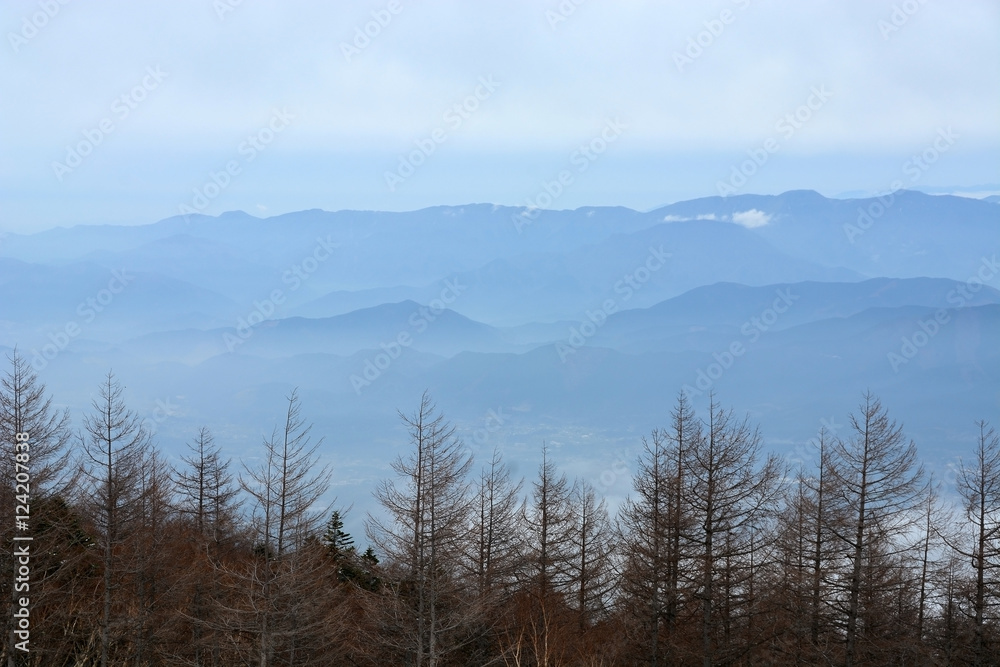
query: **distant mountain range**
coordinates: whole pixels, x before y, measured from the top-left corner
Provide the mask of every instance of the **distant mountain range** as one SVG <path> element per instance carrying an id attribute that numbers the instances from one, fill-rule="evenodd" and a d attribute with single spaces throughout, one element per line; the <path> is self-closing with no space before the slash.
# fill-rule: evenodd
<path id="1" fill-rule="evenodd" d="M 409 410 L 427 387 L 475 449 L 503 445 L 515 462 L 531 467 L 543 439 L 562 449 L 581 474 L 595 476 L 652 427 L 664 424 L 678 391 L 687 390 L 700 410 L 713 390 L 723 403 L 751 414 L 774 449 L 799 455 L 824 418 L 842 424 L 865 389 L 877 392 L 929 460 L 944 464 L 968 443 L 974 418 L 1000 422 L 1000 212 L 995 196 L 984 200 L 903 191 L 882 198 L 834 200 L 807 190 L 775 196 L 746 195 L 681 202 L 647 212 L 612 207 L 551 211 L 477 204 L 400 213 L 304 211 L 260 220 L 244 213 L 170 218 L 151 225 L 78 227 L 5 237 L 0 249 L 0 349 L 27 355 L 57 398 L 80 418 L 100 377 L 111 367 L 128 387 L 132 408 L 149 417 L 165 450 L 174 452 L 204 424 L 234 453 L 253 448 L 273 424 L 283 394 L 296 385 L 347 486 L 379 475 L 402 440 L 394 411 Z"/>

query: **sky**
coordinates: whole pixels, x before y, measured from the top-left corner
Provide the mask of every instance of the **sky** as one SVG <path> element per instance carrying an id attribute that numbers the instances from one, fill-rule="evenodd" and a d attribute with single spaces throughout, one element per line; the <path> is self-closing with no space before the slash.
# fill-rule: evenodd
<path id="1" fill-rule="evenodd" d="M 1000 5 L 990 0 L 835 0 L 804 3 L 726 0 L 689 3 L 628 0 L 506 0 L 502 2 L 377 0 L 370 2 L 247 0 L 178 0 L 132 3 L 67 0 L 6 0 L 0 4 L 0 233 L 26 233 L 75 224 L 147 224 L 182 213 L 241 210 L 260 217 L 307 209 L 411 210 L 441 204 L 487 203 L 565 209 L 588 205 L 620 205 L 641 210 L 695 197 L 810 189 L 832 197 L 881 193 L 895 186 L 977 195 L 1000 190 Z"/>

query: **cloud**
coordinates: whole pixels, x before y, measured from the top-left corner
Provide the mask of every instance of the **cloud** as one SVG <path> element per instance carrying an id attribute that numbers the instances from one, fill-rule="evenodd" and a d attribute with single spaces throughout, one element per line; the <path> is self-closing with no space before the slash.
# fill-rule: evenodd
<path id="1" fill-rule="evenodd" d="M 733 213 L 731 220 L 732 222 L 743 226 L 749 229 L 765 226 L 770 222 L 771 216 L 757 209 L 753 209 L 746 211 Z"/>
<path id="2" fill-rule="evenodd" d="M 666 222 L 675 222 L 697 220 L 709 220 L 713 221 L 720 220 L 724 221 L 728 219 L 726 216 L 720 217 L 713 213 L 709 214 L 700 214 L 694 217 L 688 216 L 680 216 L 671 214 L 664 216 L 663 221 Z"/>
<path id="3" fill-rule="evenodd" d="M 279 108 L 296 115 L 294 125 L 205 211 L 248 210 L 265 200 L 271 214 L 312 208 L 402 210 L 475 201 L 517 206 L 552 178 L 610 119 L 619 118 L 629 129 L 595 168 L 560 197 L 559 207 L 619 205 L 642 210 L 716 194 L 713 183 L 767 136 L 781 139 L 781 157 L 754 178 L 752 192 L 769 195 L 800 188 L 829 192 L 883 190 L 906 158 L 927 145 L 939 125 L 953 123 L 963 142 L 922 184 L 992 183 L 1000 137 L 1000 88 L 983 74 L 981 63 L 998 61 L 1000 2 L 967 0 L 957 12 L 947 3 L 926 3 L 897 31 L 880 35 L 879 21 L 891 21 L 892 2 L 786 3 L 726 2 L 736 19 L 715 36 L 705 27 L 721 14 L 703 3 L 565 3 L 519 0 L 503 3 L 440 2 L 408 4 L 378 31 L 373 13 L 385 14 L 386 0 L 364 3 L 175 0 L 168 3 L 69 3 L 38 28 L 39 0 L 0 1 L 0 23 L 20 40 L 26 21 L 36 36 L 8 49 L 0 71 L 0 113 L 14 131 L 0 137 L 0 226 L 9 232 L 85 223 L 135 224 L 176 214 L 179 203 L 230 159 L 242 142 Z M 382 176 L 439 126 L 449 130 L 448 140 L 399 192 L 388 192 Z M 106 117 L 114 121 L 114 135 L 63 182 L 53 177 L 52 166 Z M 836 97 L 787 142 L 775 123 L 798 111 L 813 87 L 825 85 Z M 454 128 L 444 116 L 474 93 L 482 76 L 498 82 L 497 92 Z M 159 67 L 170 76 L 135 109 L 120 104 L 142 81 L 147 67 Z M 672 63 L 691 43 L 704 51 L 682 74 Z M 549 23 L 556 7 L 578 7 L 565 22 Z M 356 41 L 370 44 L 348 59 L 343 50 Z M 650 85 L 651 74 L 663 70 L 663 85 Z"/>

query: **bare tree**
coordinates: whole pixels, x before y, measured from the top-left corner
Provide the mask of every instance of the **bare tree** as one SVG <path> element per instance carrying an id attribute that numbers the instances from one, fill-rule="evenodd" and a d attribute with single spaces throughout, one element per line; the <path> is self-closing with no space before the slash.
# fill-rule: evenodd
<path id="1" fill-rule="evenodd" d="M 310 433 L 312 425 L 307 425 L 301 415 L 301 408 L 297 390 L 293 389 L 287 398 L 287 407 L 282 426 L 274 429 L 270 437 L 264 439 L 264 460 L 255 466 L 244 465 L 244 474 L 239 477 L 241 486 L 251 499 L 254 525 L 259 545 L 264 551 L 279 559 L 288 551 L 302 545 L 306 537 L 316 532 L 322 519 L 314 504 L 328 491 L 331 474 L 329 466 L 318 466 L 318 451 L 323 439 L 313 442 Z"/>
<path id="2" fill-rule="evenodd" d="M 614 546 L 611 523 L 604 499 L 598 500 L 594 488 L 584 481 L 576 484 L 571 498 L 575 509 L 575 526 L 571 537 L 572 553 L 568 570 L 572 593 L 571 605 L 578 616 L 578 632 L 583 636 L 596 621 L 604 616 L 609 605 L 609 599 L 615 580 L 613 576 L 613 554 Z"/>
<path id="3" fill-rule="evenodd" d="M 81 447 L 84 457 L 85 490 L 90 518 L 97 530 L 96 541 L 102 553 L 103 587 L 103 606 L 100 622 L 100 665 L 107 667 L 113 648 L 112 626 L 117 627 L 113 604 L 124 573 L 129 571 L 134 564 L 124 559 L 122 547 L 134 537 L 133 530 L 142 523 L 144 501 L 140 482 L 144 466 L 151 450 L 150 438 L 136 414 L 125 406 L 122 386 L 110 371 L 92 404 L 92 412 L 84 417 L 84 431 L 81 437 Z"/>
<path id="4" fill-rule="evenodd" d="M 689 448 L 684 457 L 685 476 L 689 478 L 682 501 L 692 520 L 685 537 L 696 546 L 701 572 L 693 573 L 698 587 L 696 595 L 701 607 L 701 662 L 707 667 L 722 659 L 732 659 L 750 647 L 737 648 L 733 644 L 730 624 L 742 601 L 744 605 L 752 602 L 748 597 L 736 598 L 736 590 L 746 594 L 753 572 L 754 533 L 772 519 L 783 469 L 778 459 L 772 454 L 761 462 L 761 438 L 756 428 L 751 427 L 747 419 L 736 421 L 730 412 L 723 411 L 712 398 L 704 436 Z"/>
<path id="5" fill-rule="evenodd" d="M 386 556 L 388 573 L 395 574 L 394 602 L 399 637 L 381 639 L 396 644 L 412 664 L 433 667 L 442 664 L 446 656 L 461 647 L 464 632 L 475 619 L 477 612 L 469 598 L 473 590 L 459 575 L 463 559 L 468 550 L 467 541 L 472 509 L 467 478 L 473 460 L 454 433 L 454 429 L 436 409 L 429 395 L 425 392 L 416 411 L 410 415 L 399 414 L 409 433 L 412 449 L 407 457 L 400 456 L 392 463 L 399 480 L 383 480 L 374 492 L 387 517 L 369 516 L 366 527 L 369 538 Z"/>
<path id="6" fill-rule="evenodd" d="M 678 396 L 677 403 L 671 414 L 671 443 L 669 454 L 674 470 L 668 508 L 669 544 L 667 560 L 665 609 L 667 637 L 673 642 L 676 635 L 684 594 L 681 588 L 681 569 L 686 557 L 685 550 L 690 551 L 683 535 L 690 530 L 693 518 L 688 511 L 684 496 L 690 479 L 686 472 L 688 454 L 703 443 L 702 428 L 685 394 L 682 390 Z"/>
<path id="7" fill-rule="evenodd" d="M 233 529 L 240 506 L 238 496 L 239 490 L 234 484 L 234 478 L 230 472 L 231 460 L 222 458 L 221 447 L 216 446 L 209 428 L 201 427 L 193 442 L 187 443 L 189 454 L 180 456 L 185 467 L 173 471 L 174 483 L 180 498 L 179 513 L 193 522 L 196 532 L 217 546 Z"/>
<path id="8" fill-rule="evenodd" d="M 466 661 L 487 664 L 503 650 L 499 646 L 505 633 L 504 623 L 509 620 L 509 612 L 518 582 L 518 575 L 524 571 L 524 558 L 525 538 L 522 520 L 523 501 L 521 497 L 522 480 L 514 482 L 499 450 L 495 448 L 490 460 L 481 468 L 478 478 L 473 480 L 471 486 L 472 499 L 470 533 L 464 567 L 467 575 L 475 584 L 478 605 L 482 612 L 475 638 L 465 656 Z"/>
<path id="9" fill-rule="evenodd" d="M 0 379 L 0 437 L 8 451 L 0 462 L 0 471 L 7 473 L 13 469 L 15 433 L 29 433 L 30 440 L 31 477 L 35 495 L 65 493 L 75 480 L 68 446 L 72 437 L 69 427 L 69 409 L 58 411 L 53 407 L 51 398 L 47 395 L 45 385 L 41 383 L 29 363 L 15 350 L 9 358 L 10 368 Z M 13 479 L 12 473 L 4 479 Z M 4 487 L 2 492 L 6 493 L 10 490 Z"/>
<path id="10" fill-rule="evenodd" d="M 786 492 L 782 511 L 778 518 L 777 557 L 781 572 L 775 586 L 782 614 L 778 620 L 781 652 L 797 663 L 804 664 L 816 657 L 812 650 L 817 641 L 811 635 L 810 628 L 818 628 L 818 611 L 811 608 L 815 601 L 812 596 L 813 580 L 811 576 L 813 554 L 810 543 L 814 535 L 812 522 L 815 516 L 815 502 L 806 483 L 806 473 L 801 469 Z"/>
<path id="11" fill-rule="evenodd" d="M 700 425 L 685 394 L 681 392 L 672 411 L 670 429 L 655 429 L 648 439 L 644 437 L 633 482 L 635 495 L 626 500 L 618 514 L 620 539 L 623 550 L 622 603 L 632 616 L 637 636 L 633 642 L 639 650 L 634 657 L 655 666 L 678 661 L 678 623 L 687 592 L 682 588 L 681 573 L 691 551 L 684 535 L 690 532 L 690 515 L 685 512 L 684 496 L 686 479 L 684 460 L 687 452 L 701 439 Z"/>
<path id="12" fill-rule="evenodd" d="M 830 608 L 835 585 L 842 568 L 844 553 L 843 543 L 836 539 L 834 529 L 842 532 L 846 520 L 842 502 L 838 502 L 831 472 L 830 439 L 824 427 L 819 434 L 815 467 L 800 469 L 786 492 L 783 510 L 779 518 L 777 541 L 779 560 L 783 569 L 781 589 L 778 593 L 785 619 L 783 629 L 787 636 L 782 645 L 789 655 L 801 662 L 815 662 L 822 659 L 833 661 L 840 642 L 840 633 L 834 628 Z"/>
<path id="13" fill-rule="evenodd" d="M 860 603 L 867 565 L 877 556 L 886 559 L 905 550 L 905 546 L 896 544 L 895 540 L 906 533 L 914 524 L 914 510 L 924 495 L 923 470 L 917 463 L 915 444 L 905 441 L 901 426 L 891 419 L 879 400 L 869 392 L 864 395 L 857 413 L 850 416 L 850 426 L 854 433 L 852 438 L 846 441 L 838 439 L 833 447 L 831 471 L 837 491 L 851 516 L 851 524 L 836 534 L 848 547 L 847 598 L 845 637 L 846 665 L 854 665 L 859 637 L 859 622 L 862 612 Z"/>
<path id="14" fill-rule="evenodd" d="M 524 547 L 523 528 L 520 521 L 522 508 L 521 493 L 523 481 L 512 482 L 509 469 L 498 449 L 494 449 L 491 460 L 483 466 L 478 480 L 473 483 L 473 511 L 472 528 L 473 538 L 469 560 L 471 571 L 476 580 L 480 595 L 484 597 L 493 596 L 497 593 L 509 594 L 516 582 Z"/>
<path id="15" fill-rule="evenodd" d="M 835 479 L 831 473 L 831 459 L 829 442 L 825 427 L 820 431 L 815 476 L 804 479 L 809 491 L 811 515 L 808 522 L 812 533 L 809 543 L 811 580 L 810 635 L 812 645 L 815 649 L 826 650 L 827 646 L 821 643 L 821 632 L 825 635 L 827 630 L 826 607 L 831 575 L 836 569 L 833 565 L 843 553 L 835 536 L 834 530 L 844 525 L 847 519 L 843 505 L 836 500 L 834 486 Z"/>
<path id="16" fill-rule="evenodd" d="M 281 664 L 299 665 L 324 664 L 326 647 L 333 640 L 333 633 L 324 633 L 324 627 L 329 619 L 329 608 L 318 597 L 323 591 L 314 584 L 326 562 L 321 556 L 326 554 L 317 538 L 324 513 L 315 506 L 329 488 L 331 469 L 318 463 L 318 451 L 323 439 L 314 442 L 310 436 L 311 427 L 303 420 L 297 390 L 288 395 L 283 424 L 263 441 L 263 456 L 254 466 L 246 463 L 239 482 L 250 501 L 252 533 L 254 537 L 253 557 L 234 568 L 219 567 L 243 596 L 237 607 L 222 610 L 226 631 L 254 638 L 250 645 L 234 644 L 245 656 L 263 667 Z"/>
<path id="17" fill-rule="evenodd" d="M 542 597 L 565 592 L 569 581 L 568 571 L 572 550 L 572 537 L 575 519 L 572 501 L 572 490 L 565 475 L 558 472 L 550 456 L 547 445 L 543 445 L 543 459 L 539 468 L 538 477 L 533 483 L 530 502 L 525 509 L 524 515 L 528 532 L 528 565 L 534 587 Z"/>
<path id="18" fill-rule="evenodd" d="M 183 650 L 196 664 L 219 665 L 221 660 L 221 645 L 219 633 L 212 629 L 213 612 L 222 602 L 222 588 L 214 566 L 231 550 L 236 537 L 239 507 L 238 489 L 229 470 L 231 462 L 223 457 L 208 428 L 202 427 L 193 441 L 186 444 L 190 453 L 181 456 L 184 467 L 173 471 L 174 482 L 178 495 L 177 513 L 188 532 L 191 549 L 188 577 L 190 596 L 188 611 L 191 621 L 189 625 L 190 641 L 184 643 Z"/>
<path id="19" fill-rule="evenodd" d="M 938 612 L 928 619 L 927 628 L 927 641 L 945 665 L 968 665 L 976 663 L 978 650 L 974 623 L 969 623 L 965 613 L 967 602 L 975 598 L 975 582 L 962 574 L 968 567 L 968 563 L 964 558 L 953 552 L 935 574 L 938 590 Z M 990 664 L 985 661 L 988 656 L 983 655 L 981 664 Z"/>
<path id="20" fill-rule="evenodd" d="M 643 650 L 637 651 L 636 658 L 658 667 L 666 656 L 661 656 L 661 648 L 664 620 L 668 613 L 670 564 L 672 559 L 675 491 L 677 480 L 675 469 L 671 461 L 670 443 L 664 432 L 655 429 L 649 438 L 642 438 L 643 449 L 639 456 L 637 472 L 633 478 L 634 496 L 627 499 L 618 513 L 618 530 L 623 548 L 622 587 L 622 606 L 637 624 L 635 642 Z"/>
<path id="21" fill-rule="evenodd" d="M 135 610 L 135 630 L 130 655 L 136 664 L 154 664 L 160 661 L 168 650 L 167 641 L 181 618 L 169 612 L 179 605 L 178 593 L 179 585 L 185 574 L 185 564 L 181 556 L 184 550 L 179 543 L 183 535 L 178 529 L 178 522 L 172 520 L 173 484 L 169 469 L 157 451 L 151 448 L 140 464 L 137 477 L 137 519 L 129 542 L 132 564 L 131 573 L 134 595 L 132 605 Z"/>
<path id="22" fill-rule="evenodd" d="M 75 468 L 71 463 L 68 445 L 71 437 L 68 410 L 56 411 L 45 388 L 24 358 L 15 350 L 8 358 L 11 366 L 0 378 L 0 440 L 3 444 L 3 455 L 0 459 L 0 473 L 7 482 L 0 486 L 0 544 L 9 545 L 15 529 L 15 504 L 27 504 L 31 512 L 30 529 L 33 533 L 36 573 L 55 573 L 56 566 L 66 561 L 66 535 L 73 527 L 59 520 L 67 517 L 59 512 L 47 512 L 63 506 L 76 481 Z M 0 591 L 11 604 L 18 595 L 13 586 L 13 550 L 8 548 L 0 558 Z M 32 585 L 32 600 L 37 620 L 50 602 L 57 606 L 59 594 L 43 581 L 34 581 Z M 4 617 L 9 641 L 4 646 L 5 662 L 12 667 L 15 663 L 12 614 L 8 613 Z M 25 460 L 30 471 L 30 483 L 16 485 L 11 483 L 16 477 L 15 462 Z M 19 444 L 18 433 L 26 434 L 27 441 Z M 43 534 L 36 529 L 40 524 L 49 527 Z M 46 563 L 46 555 L 54 556 L 52 563 Z"/>
<path id="23" fill-rule="evenodd" d="M 572 502 L 572 492 L 565 474 L 559 474 L 549 455 L 547 446 L 543 444 L 543 458 L 537 478 L 532 485 L 531 497 L 525 508 L 523 516 L 527 540 L 525 617 L 520 622 L 526 630 L 536 663 L 543 666 L 556 663 L 560 654 L 565 651 L 568 640 L 564 632 L 567 621 L 567 595 L 571 585 L 571 566 L 573 558 L 573 535 L 575 528 L 576 516 Z"/>
<path id="24" fill-rule="evenodd" d="M 940 559 L 953 529 L 954 517 L 950 509 L 943 504 L 938 486 L 932 478 L 926 488 L 926 494 L 921 503 L 920 536 L 916 551 L 917 566 L 919 570 L 917 575 L 918 589 L 918 613 L 915 636 L 917 646 L 923 648 L 928 628 L 928 619 L 935 601 L 935 575 L 944 566 Z"/>
<path id="25" fill-rule="evenodd" d="M 975 662 L 976 666 L 986 664 L 990 649 L 987 642 L 986 626 L 991 617 L 991 609 L 998 605 L 1000 592 L 997 574 L 1000 570 L 1000 435 L 985 421 L 978 421 L 979 433 L 972 463 L 961 462 L 957 482 L 957 489 L 962 501 L 964 517 L 971 529 L 971 547 L 962 545 L 956 541 L 951 541 L 956 552 L 970 563 L 975 576 L 972 604 L 974 631 Z"/>

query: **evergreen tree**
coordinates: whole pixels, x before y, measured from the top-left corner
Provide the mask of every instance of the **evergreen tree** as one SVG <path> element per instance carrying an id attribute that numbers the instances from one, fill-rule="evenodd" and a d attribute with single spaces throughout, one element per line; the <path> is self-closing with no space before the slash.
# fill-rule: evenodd
<path id="1" fill-rule="evenodd" d="M 323 544 L 327 547 L 332 557 L 336 559 L 341 559 L 345 558 L 355 550 L 353 537 L 342 529 L 344 524 L 339 511 L 334 510 L 329 520 L 326 525 L 326 529 L 322 539 Z"/>

